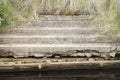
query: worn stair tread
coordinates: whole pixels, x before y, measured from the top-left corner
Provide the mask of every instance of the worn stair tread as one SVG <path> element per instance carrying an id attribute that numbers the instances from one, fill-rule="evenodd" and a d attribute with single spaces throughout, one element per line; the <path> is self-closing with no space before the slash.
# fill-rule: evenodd
<path id="1" fill-rule="evenodd" d="M 110 40 L 114 39 L 112 40 L 119 39 L 120 37 L 120 36 L 114 35 L 115 36 L 110 36 L 97 34 L 91 35 L 93 34 L 89 34 L 75 35 L 56 35 L 58 34 L 54 35 L 28 35 L 24 34 L 26 35 L 23 35 L 19 34 L 21 35 L 15 34 L 3 34 L 5 35 L 0 35 L 1 40 L 2 39 L 6 39 L 5 38 L 7 39 L 12 38 L 22 38 L 20 39 L 25 38 L 29 38 L 27 39 L 36 38 L 59 38 L 57 39 L 62 38 L 72 38 L 83 39 L 81 38 L 88 39 L 103 39 L 104 40 L 105 39 Z"/>
<path id="2" fill-rule="evenodd" d="M 52 26 L 32 26 L 26 25 L 24 26 L 17 26 L 8 28 L 8 30 L 18 30 L 16 29 L 23 30 L 34 30 L 39 29 L 40 30 L 41 29 L 46 30 L 44 29 L 49 30 L 53 30 L 51 29 L 56 30 L 54 29 L 59 30 L 59 29 L 62 30 L 62 29 L 69 30 L 67 29 L 73 30 L 71 29 L 75 30 L 74 29 L 87 30 L 87 29 L 90 30 L 88 29 L 92 30 L 90 29 L 97 30 L 98 27 L 99 29 L 99 27 L 91 25 L 87 26 L 86 27 L 81 25 L 82 26 L 70 26 L 72 25 L 68 26 L 62 26 L 64 27 L 60 26 L 62 27 Z"/>
<path id="3" fill-rule="evenodd" d="M 93 21 L 85 20 L 87 21 L 81 20 L 83 21 L 73 21 L 75 20 L 67 21 L 43 21 L 37 20 L 39 21 L 28 21 L 27 24 L 29 26 L 40 26 L 47 27 L 51 26 L 56 27 L 79 27 L 77 26 L 82 27 L 86 27 L 90 26 L 90 23 L 93 22 Z M 94 24 L 95 23 L 98 21 L 94 21 Z"/>
<path id="4" fill-rule="evenodd" d="M 17 27 L 13 28 L 10 29 L 12 30 L 77 30 L 75 29 L 80 30 L 96 30 L 96 27 L 88 27 L 90 28 L 82 27 L 84 28 L 80 27 L 41 27 L 35 28 L 34 26 L 30 28 L 28 27 L 30 26 L 22 26 L 24 27 L 20 26 L 20 27 L 15 28 Z"/>
<path id="5" fill-rule="evenodd" d="M 102 53 L 109 53 L 114 50 L 119 51 L 120 51 L 120 46 L 119 46 L 120 44 L 118 43 L 114 44 L 116 43 L 108 43 L 110 44 L 106 43 L 89 43 L 73 44 L 24 44 L 20 43 L 22 44 L 1 44 L 0 47 L 1 54 L 3 55 L 3 54 L 8 56 L 11 55 L 15 57 L 25 57 L 38 55 L 39 56 L 44 55 L 49 56 L 50 54 L 50 56 L 55 53 L 57 52 L 61 52 L 62 54 L 66 54 L 63 52 L 66 52 L 76 50 L 81 50 L 79 51 L 84 50 L 92 50 Z M 49 55 L 46 54 L 49 53 Z"/>
<path id="6" fill-rule="evenodd" d="M 0 38 L 90 38 L 103 37 L 103 36 L 97 34 L 93 35 L 23 35 L 9 34 L 4 34 L 6 35 L 1 35 Z"/>
<path id="7" fill-rule="evenodd" d="M 97 33 L 97 30 L 92 28 L 87 28 L 89 29 L 85 28 L 73 28 L 75 27 L 66 28 L 62 27 L 64 28 L 15 28 L 11 29 L 5 33 L 8 34 L 15 34 L 13 33 L 18 34 L 24 34 L 22 35 L 26 34 L 33 35 L 34 34 L 38 35 L 38 34 L 42 35 L 55 34 L 61 34 L 65 35 L 70 34 L 93 34 Z"/>
<path id="8" fill-rule="evenodd" d="M 39 19 L 35 19 L 36 21 L 40 20 L 38 21 L 52 21 L 50 20 L 55 21 L 71 21 L 72 20 L 77 21 L 86 20 L 90 20 L 95 19 L 91 16 L 40 16 Z M 31 21 L 32 21 L 32 20 L 31 19 Z"/>
<path id="9" fill-rule="evenodd" d="M 63 16 L 59 15 L 55 16 L 54 14 L 54 16 L 50 15 L 45 15 L 47 16 L 41 15 L 39 15 L 39 19 L 36 20 L 88 20 L 93 18 L 93 17 L 89 15 L 85 15 L 73 16 L 65 16 L 61 15 Z"/>
<path id="10" fill-rule="evenodd" d="M 119 44 L 116 45 L 111 43 L 112 44 L 104 43 L 82 43 L 84 44 L 80 43 L 82 44 L 1 44 L 0 47 L 56 47 L 54 48 L 59 47 L 108 47 L 119 46 Z"/>
<path id="11" fill-rule="evenodd" d="M 95 34 L 97 35 L 13 35 L 9 34 L 11 35 L 6 35 L 0 36 L 0 44 L 4 44 L 8 43 L 12 44 L 11 43 L 15 44 L 13 43 L 34 43 L 49 44 L 61 44 L 70 43 L 68 44 L 75 43 L 79 43 L 77 44 L 82 43 L 119 43 L 120 41 L 117 39 L 120 39 L 120 37 L 112 37 L 111 39 L 111 37 Z"/>

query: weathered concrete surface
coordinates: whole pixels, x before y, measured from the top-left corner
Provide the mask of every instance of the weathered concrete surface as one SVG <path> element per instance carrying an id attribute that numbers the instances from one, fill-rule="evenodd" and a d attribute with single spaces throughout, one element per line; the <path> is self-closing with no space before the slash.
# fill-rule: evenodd
<path id="1" fill-rule="evenodd" d="M 71 57 L 80 55 L 79 56 L 83 57 L 83 55 L 85 55 L 84 57 L 92 57 L 93 53 L 98 54 L 94 56 L 101 57 L 105 57 L 108 53 L 109 55 L 107 56 L 114 57 L 120 53 L 118 53 L 120 50 L 120 40 L 119 42 L 120 36 L 116 35 L 112 35 L 112 36 L 104 34 L 110 28 L 108 28 L 101 23 L 103 22 L 96 19 L 90 19 L 90 16 L 83 15 L 82 17 L 80 16 L 40 16 L 40 19 L 28 21 L 26 26 L 19 27 L 15 27 L 8 29 L 8 31 L 6 34 L 2 35 L 0 35 L 0 48 L 1 54 L 0 52 L 0 57 L 8 56 L 12 56 L 16 58 L 21 57 L 31 57 L 29 56 L 38 57 L 49 57 L 54 55 L 65 56 L 71 56 Z M 79 52 L 74 52 L 74 51 L 78 51 Z M 97 55 L 99 54 L 100 56 Z"/>
<path id="2" fill-rule="evenodd" d="M 47 16 L 43 15 L 39 15 L 39 19 L 37 20 L 46 21 L 68 21 L 72 20 L 77 21 L 88 20 L 92 20 L 93 18 L 92 14 L 91 16 L 87 15 L 85 15 L 73 16 L 75 15 L 71 16 L 60 15 L 56 16 L 54 14 L 54 17 L 50 15 L 45 15 Z"/>
<path id="3" fill-rule="evenodd" d="M 71 35 L 75 35 L 79 34 L 77 35 L 82 34 L 95 34 L 97 31 L 97 29 L 90 27 L 92 28 L 88 28 L 76 27 L 57 27 L 59 28 L 53 27 L 43 27 L 33 28 L 35 27 L 31 28 L 27 28 L 23 27 L 25 28 L 15 28 L 11 31 L 7 32 L 11 34 L 12 34 L 16 33 L 14 34 L 19 34 L 23 35 L 21 34 L 25 35 L 23 34 L 34 35 L 49 35 L 47 34 L 52 35 L 56 35 L 54 34 L 63 35 L 69 35 L 67 34 Z"/>
<path id="4" fill-rule="evenodd" d="M 50 56 L 51 56 L 55 54 L 60 54 L 61 56 L 63 55 L 67 55 L 72 56 L 72 54 L 75 54 L 70 52 L 68 54 L 67 51 L 80 50 L 80 51 L 83 50 L 83 51 L 86 50 L 94 50 L 99 52 L 100 53 L 108 53 L 112 51 L 116 50 L 115 53 L 118 51 L 119 51 L 119 43 L 117 47 L 115 44 L 115 46 L 111 44 L 95 44 L 97 43 L 93 44 L 94 43 L 88 44 L 88 43 L 86 44 L 68 44 L 70 45 L 66 44 L 63 45 L 59 44 L 10 44 L 0 45 L 1 50 L 1 54 L 3 54 L 3 55 L 6 54 L 8 55 L 9 53 L 11 56 L 18 57 L 36 56 L 34 55 L 37 54 L 41 56 L 39 57 Z M 2 52 L 3 49 L 3 53 Z"/>
<path id="5" fill-rule="evenodd" d="M 97 34 L 95 35 L 96 34 L 92 35 L 87 34 L 83 35 L 4 35 L 0 36 L 0 40 L 2 41 L 0 41 L 3 45 L 3 43 L 8 44 L 12 44 L 12 43 L 16 44 L 20 43 L 18 44 L 22 43 L 21 44 L 25 43 L 26 44 L 31 44 L 33 43 L 36 44 L 34 43 L 41 44 L 39 43 L 44 44 L 67 44 L 71 43 L 69 44 L 73 43 L 77 44 L 84 43 L 109 43 L 107 44 L 116 43 L 120 43 L 119 38 L 120 40 L 120 37 L 114 36 L 111 37 L 107 36 L 102 36 Z"/>
<path id="6" fill-rule="evenodd" d="M 69 21 L 43 21 L 37 20 L 33 20 L 27 23 L 29 24 L 27 25 L 32 26 L 36 26 L 49 27 L 81 27 L 79 26 L 83 27 L 84 26 L 85 27 L 89 25 L 91 21 L 90 20 L 76 21 L 71 21 L 73 20 Z"/>

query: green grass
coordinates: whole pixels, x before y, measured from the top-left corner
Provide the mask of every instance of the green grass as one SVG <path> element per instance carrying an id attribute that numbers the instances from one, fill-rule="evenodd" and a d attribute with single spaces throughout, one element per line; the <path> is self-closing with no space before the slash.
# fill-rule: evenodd
<path id="1" fill-rule="evenodd" d="M 14 17 L 14 14 L 12 8 L 8 2 L 6 1 L 8 0 L 0 0 L 0 4 L 1 2 L 0 7 L 0 26 L 7 25 L 11 25 Z"/>
<path id="2" fill-rule="evenodd" d="M 106 24 L 111 24 L 109 25 L 113 28 L 110 30 L 110 34 L 114 34 L 115 33 L 120 32 L 120 10 L 118 9 L 117 0 L 111 0 L 111 2 L 108 14 L 107 13 L 104 17 L 103 15 L 103 19 Z"/>

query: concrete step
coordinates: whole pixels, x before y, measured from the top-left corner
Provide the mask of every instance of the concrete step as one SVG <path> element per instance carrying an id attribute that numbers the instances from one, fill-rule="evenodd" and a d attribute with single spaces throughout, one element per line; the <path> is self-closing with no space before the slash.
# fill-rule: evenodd
<path id="1" fill-rule="evenodd" d="M 111 50 L 116 50 L 120 51 L 120 47 L 119 44 L 120 46 L 119 42 L 118 44 L 114 44 L 110 43 L 111 44 L 103 43 L 82 43 L 80 44 L 8 44 L 0 45 L 0 48 L 1 54 L 8 55 L 16 56 L 21 57 L 25 57 L 32 56 L 37 54 L 38 55 L 42 55 L 46 54 L 51 55 L 58 52 L 62 52 L 60 53 L 74 50 L 84 50 L 82 51 L 87 50 L 94 50 L 99 52 L 106 53 L 113 51 Z"/>
<path id="2" fill-rule="evenodd" d="M 0 76 L 1 80 L 9 80 L 7 79 L 14 80 L 33 80 L 78 80 L 82 78 L 82 80 L 97 80 L 95 79 L 103 80 L 118 80 L 120 79 L 119 74 L 120 64 L 120 60 L 114 60 L 92 61 L 79 61 L 79 59 L 73 60 L 69 59 L 65 59 L 65 61 L 62 61 L 62 59 L 29 59 L 25 60 L 23 59 L 19 61 L 16 61 L 19 59 L 13 59 L 13 58 L 9 60 L 10 59 L 6 59 L 5 62 L 3 61 L 4 57 L 1 61 L 0 67 L 0 71 L 1 75 Z M 41 73 L 38 72 L 40 71 Z"/>
<path id="3" fill-rule="evenodd" d="M 27 24 L 29 26 L 37 26 L 41 27 L 39 26 L 44 27 L 90 27 L 91 25 L 91 23 L 96 23 L 97 21 L 88 20 L 74 21 L 73 20 L 69 21 L 51 21 L 53 20 L 49 21 L 45 21 L 35 20 L 30 20 L 32 21 L 28 21 Z"/>
<path id="4" fill-rule="evenodd" d="M 112 37 L 112 38 L 107 36 L 97 35 L 2 35 L 4 36 L 0 36 L 0 44 L 4 44 L 8 43 L 12 44 L 13 43 L 34 43 L 49 44 L 61 44 L 70 43 L 68 44 L 75 43 L 77 44 L 82 43 L 106 43 L 104 42 L 109 43 L 114 43 L 118 42 L 116 43 L 120 42 L 120 40 L 119 42 L 120 37 Z"/>
<path id="5" fill-rule="evenodd" d="M 75 21 L 88 20 L 92 19 L 93 17 L 89 15 L 85 15 L 73 16 L 63 16 L 65 15 L 59 16 L 61 15 L 57 16 L 59 15 L 55 16 L 49 15 L 43 16 L 45 15 L 39 15 L 39 19 L 37 20 L 48 21 L 52 21 L 50 20 L 57 21 L 67 21 L 74 20 Z"/>
<path id="6" fill-rule="evenodd" d="M 46 60 L 38 59 L 29 59 L 25 60 L 23 59 L 19 61 L 18 61 L 15 59 L 10 59 L 10 63 L 8 58 L 5 62 L 2 59 L 0 66 L 0 71 L 1 75 L 0 76 L 1 80 L 9 80 L 7 79 L 14 80 L 33 80 L 78 80 L 82 78 L 82 80 L 97 80 L 95 79 L 104 80 L 118 80 L 120 79 L 119 74 L 120 64 L 120 60 L 114 60 L 92 61 L 82 61 L 76 60 L 71 61 L 71 59 L 66 59 L 66 61 L 62 61 L 62 59 L 56 60 L 58 59 L 44 59 Z M 40 71 L 41 73 L 38 72 Z M 42 61 L 44 62 L 41 62 Z"/>
<path id="7" fill-rule="evenodd" d="M 5 29 L 1 29 L 4 31 L 5 30 L 14 30 L 12 31 L 17 30 L 37 30 L 35 29 L 41 30 L 39 29 L 44 30 L 73 30 L 77 29 L 82 30 L 96 30 L 100 29 L 103 30 L 103 29 L 93 25 L 85 26 L 60 26 L 62 27 L 56 26 L 32 26 L 26 25 L 24 26 L 17 26 Z"/>
<path id="8" fill-rule="evenodd" d="M 70 34 L 68 35 L 72 34 L 70 35 L 79 34 L 79 35 L 82 34 L 93 34 L 97 33 L 97 29 L 95 28 L 91 28 L 93 27 L 88 28 L 74 27 L 61 27 L 63 28 L 57 27 L 58 28 L 54 27 L 41 27 L 37 28 L 31 27 L 33 28 L 26 27 L 22 27 L 24 28 L 19 27 L 19 28 L 8 29 L 10 30 L 6 33 L 11 34 L 20 34 L 25 35 L 23 34 L 32 35 L 49 35 L 47 34 L 54 35 L 58 34 L 61 35 L 66 35 Z"/>

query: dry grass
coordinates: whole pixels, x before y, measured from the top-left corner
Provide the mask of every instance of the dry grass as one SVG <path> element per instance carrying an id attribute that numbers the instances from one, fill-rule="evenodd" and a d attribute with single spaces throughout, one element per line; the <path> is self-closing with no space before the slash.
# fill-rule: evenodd
<path id="1" fill-rule="evenodd" d="M 120 29 L 120 12 L 117 8 L 116 3 L 116 1 L 120 1 L 118 0 L 2 0 L 5 1 L 9 1 L 9 2 L 13 9 L 14 14 L 17 14 L 17 17 L 21 18 L 19 19 L 24 19 L 29 18 L 34 19 L 38 18 L 39 15 L 93 15 L 103 19 L 106 24 L 110 24 L 110 25 L 115 27 L 113 28 L 119 27 Z M 2 21 L 1 18 L 0 16 L 0 21 Z"/>
<path id="2" fill-rule="evenodd" d="M 27 18 L 32 17 L 30 18 L 35 18 L 39 15 L 48 15 L 46 14 L 51 15 L 51 14 L 58 15 L 77 15 L 84 14 L 86 15 L 90 14 L 99 15 L 103 15 L 105 13 L 102 7 L 103 5 L 106 0 L 10 0 L 10 2 L 15 10 L 18 14 L 23 16 L 23 17 Z"/>

